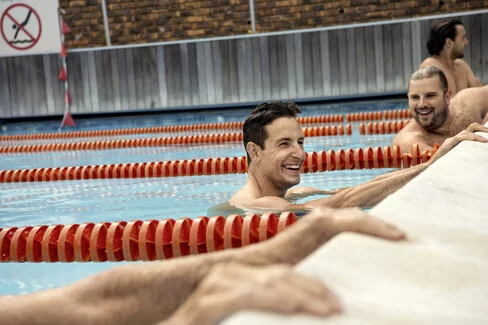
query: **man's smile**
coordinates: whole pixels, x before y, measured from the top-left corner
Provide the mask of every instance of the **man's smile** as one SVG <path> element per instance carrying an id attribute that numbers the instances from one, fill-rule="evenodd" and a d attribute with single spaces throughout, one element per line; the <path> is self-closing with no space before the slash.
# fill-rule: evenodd
<path id="1" fill-rule="evenodd" d="M 298 172 L 301 168 L 301 164 L 290 164 L 286 165 L 282 165 L 283 168 L 290 170 L 298 170 Z"/>
<path id="2" fill-rule="evenodd" d="M 434 109 L 430 107 L 426 108 L 424 108 L 416 109 L 416 113 L 421 117 L 426 117 L 430 115 L 434 112 Z"/>

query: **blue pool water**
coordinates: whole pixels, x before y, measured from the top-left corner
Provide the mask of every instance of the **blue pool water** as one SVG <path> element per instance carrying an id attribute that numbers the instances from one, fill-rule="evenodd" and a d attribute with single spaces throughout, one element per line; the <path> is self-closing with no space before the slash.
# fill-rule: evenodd
<path id="1" fill-rule="evenodd" d="M 139 220 L 205 216 L 207 208 L 227 200 L 239 189 L 246 179 L 246 175 L 216 175 L 208 176 L 139 179 L 94 180 L 27 183 L 0 183 L 0 228 L 15 226 L 50 224 L 63 224 L 141 219 Z M 214 145 L 174 146 L 154 148 L 138 148 L 114 150 L 53 152 L 34 154 L 9 154 L 0 156 L 0 169 L 10 169 L 153 161 L 233 156 L 241 156 L 245 154 L 240 142 Z M 17 294 L 65 285 L 99 271 L 112 267 L 116 263 L 0 263 L 0 294 Z M 243 120 L 250 110 L 234 110 L 227 111 L 181 114 L 146 117 L 77 120 L 77 130 L 100 129 L 222 122 Z M 362 183 L 384 173 L 390 169 L 357 170 L 302 174 L 302 185 L 328 189 L 347 187 Z M 390 145 L 393 135 L 361 136 L 356 132 L 351 136 L 306 138 L 305 151 L 314 151 L 355 147 L 380 146 Z M 334 105 L 333 111 L 326 107 L 311 106 L 304 108 L 304 116 L 345 113 L 375 109 L 399 109 L 405 107 L 405 103 L 400 101 L 371 104 Z M 21 123 L 3 125 L 3 134 L 16 134 L 42 132 L 54 132 L 58 126 L 55 122 Z"/>
<path id="2" fill-rule="evenodd" d="M 123 117 L 83 118 L 77 119 L 75 113 L 76 130 L 94 130 L 127 128 L 161 126 L 224 122 L 239 121 L 243 121 L 253 108 L 232 108 L 225 110 L 213 110 L 197 111 L 177 112 L 170 115 L 166 114 L 134 117 L 129 116 Z M 378 111 L 398 109 L 403 109 L 407 107 L 406 97 L 405 100 L 380 100 L 362 101 L 347 103 L 321 104 L 312 104 L 300 105 L 302 112 L 301 116 L 310 116 L 334 114 L 344 114 L 365 111 Z M 35 123 L 10 123 L 0 120 L 0 135 L 9 134 L 29 134 L 53 132 L 57 132 L 61 121 L 46 121 Z M 74 130 L 68 127 L 62 130 L 62 132 L 68 132 Z"/>

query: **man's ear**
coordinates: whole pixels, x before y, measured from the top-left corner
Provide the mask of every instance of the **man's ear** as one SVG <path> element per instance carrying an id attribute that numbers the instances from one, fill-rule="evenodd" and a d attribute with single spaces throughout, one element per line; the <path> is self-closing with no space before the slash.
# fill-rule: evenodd
<path id="1" fill-rule="evenodd" d="M 452 97 L 452 93 L 451 89 L 449 89 L 446 91 L 445 98 L 446 104 L 449 105 Z"/>
<path id="2" fill-rule="evenodd" d="M 449 38 L 446 38 L 445 43 L 445 47 L 449 49 L 452 47 L 453 42 L 454 41 Z"/>
<path id="3" fill-rule="evenodd" d="M 246 145 L 246 150 L 252 161 L 256 161 L 259 158 L 260 154 L 260 147 L 256 144 L 253 142 L 248 142 Z"/>

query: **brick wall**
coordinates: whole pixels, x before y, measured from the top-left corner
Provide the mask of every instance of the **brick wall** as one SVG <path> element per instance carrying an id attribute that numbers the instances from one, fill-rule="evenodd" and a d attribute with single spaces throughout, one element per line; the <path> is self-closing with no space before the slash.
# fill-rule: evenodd
<path id="1" fill-rule="evenodd" d="M 112 45 L 166 41 L 173 40 L 232 35 L 248 33 L 250 28 L 249 0 L 155 0 L 107 0 L 107 9 Z M 266 32 L 317 27 L 427 15 L 488 8 L 488 0 L 471 1 L 467 0 L 424 0 L 416 1 L 394 0 L 359 0 L 341 1 L 319 0 L 255 0 L 256 32 Z M 71 28 L 71 32 L 67 37 L 68 47 L 83 47 L 102 46 L 106 44 L 100 0 L 60 0 L 60 5 L 65 11 L 64 19 Z"/>

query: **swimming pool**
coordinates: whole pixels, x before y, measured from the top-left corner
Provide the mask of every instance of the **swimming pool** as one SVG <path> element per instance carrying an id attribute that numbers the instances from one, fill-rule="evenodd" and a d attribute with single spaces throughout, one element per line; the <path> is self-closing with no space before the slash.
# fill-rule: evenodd
<path id="1" fill-rule="evenodd" d="M 143 220 L 202 216 L 210 206 L 226 201 L 245 182 L 246 174 L 232 174 L 230 175 L 192 176 L 164 178 L 91 180 L 51 182 L 13 183 L 0 183 L 0 228 L 15 226 L 63 224 L 126 220 Z M 12 169 L 69 166 L 200 158 L 240 156 L 245 155 L 241 143 L 226 143 L 211 145 L 184 145 L 163 147 L 34 153 L 30 154 L 1 154 L 0 169 Z M 0 263 L 0 294 L 19 294 L 68 284 L 94 273 L 126 262 L 114 263 Z M 235 121 L 243 121 L 251 109 L 234 109 L 228 110 L 182 113 L 145 117 L 120 117 L 77 120 L 77 130 L 113 129 L 132 127 L 146 127 L 156 125 L 173 125 Z M 307 174 L 302 175 L 302 185 L 331 189 L 352 186 L 366 181 L 392 169 L 366 169 Z M 306 139 L 305 150 L 310 151 L 390 145 L 394 135 L 360 136 L 355 124 L 352 136 L 312 137 Z M 404 100 L 393 101 L 350 103 L 326 105 L 304 105 L 302 117 L 330 114 L 343 114 L 360 111 L 402 109 L 407 105 Z M 2 126 L 2 135 L 14 134 L 56 132 L 59 122 L 6 124 Z M 46 143 L 52 140 L 36 140 L 35 143 Z M 161 136 L 161 134 L 143 135 L 146 136 Z"/>

